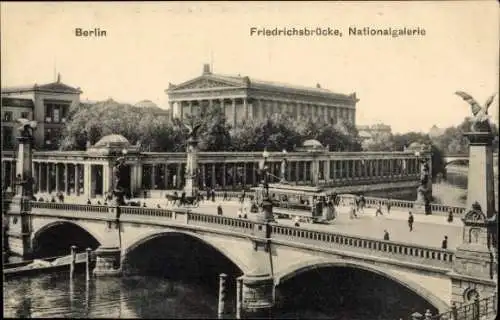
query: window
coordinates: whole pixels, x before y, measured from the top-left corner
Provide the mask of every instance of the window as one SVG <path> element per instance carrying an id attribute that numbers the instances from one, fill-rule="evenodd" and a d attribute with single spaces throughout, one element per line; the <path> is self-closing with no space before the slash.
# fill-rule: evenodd
<path id="1" fill-rule="evenodd" d="M 6 150 L 9 150 L 14 148 L 14 142 L 13 129 L 14 128 L 5 126 L 6 127 L 2 127 L 2 148 Z"/>
<path id="2" fill-rule="evenodd" d="M 6 111 L 4 114 L 3 120 L 6 121 L 12 121 L 12 112 L 10 111 Z"/>
<path id="3" fill-rule="evenodd" d="M 21 112 L 21 118 L 30 119 L 30 112 Z"/>
<path id="4" fill-rule="evenodd" d="M 63 102 L 51 101 L 47 102 L 46 100 L 45 105 L 45 122 L 52 123 L 50 122 L 57 123 L 61 123 L 66 122 L 66 118 L 67 112 L 69 109 L 70 102 Z"/>

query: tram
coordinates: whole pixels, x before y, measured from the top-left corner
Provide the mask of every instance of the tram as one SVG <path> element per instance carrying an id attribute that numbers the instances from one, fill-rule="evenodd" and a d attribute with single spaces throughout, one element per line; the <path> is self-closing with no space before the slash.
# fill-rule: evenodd
<path id="1" fill-rule="evenodd" d="M 324 192 L 321 188 L 308 186 L 299 186 L 280 184 L 269 184 L 269 197 L 273 204 L 273 213 L 279 218 L 288 218 L 293 219 L 298 218 L 300 222 L 315 223 L 322 223 L 334 220 L 336 216 L 335 205 L 335 196 L 333 192 Z M 261 192 L 262 188 L 255 188 L 256 190 Z"/>

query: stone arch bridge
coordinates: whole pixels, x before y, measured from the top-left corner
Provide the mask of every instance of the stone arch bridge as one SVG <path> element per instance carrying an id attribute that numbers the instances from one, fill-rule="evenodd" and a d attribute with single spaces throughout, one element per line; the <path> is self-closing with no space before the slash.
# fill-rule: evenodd
<path id="1" fill-rule="evenodd" d="M 101 266 L 95 266 L 105 273 L 119 273 L 121 269 L 126 267 L 130 254 L 149 241 L 170 234 L 180 234 L 213 248 L 239 268 L 244 275 L 258 280 L 263 274 L 272 279 L 273 288 L 302 273 L 321 268 L 341 267 L 359 269 L 382 276 L 388 281 L 395 282 L 415 293 L 441 312 L 447 311 L 452 301 L 460 301 L 465 291 L 472 286 L 483 296 L 489 296 L 496 288 L 492 279 L 473 279 L 465 276 L 458 286 L 452 283 L 451 276 L 457 277 L 453 267 L 456 252 L 448 250 L 346 235 L 285 226 L 278 224 L 267 224 L 248 220 L 190 212 L 186 210 L 176 210 L 130 207 L 116 207 L 24 201 L 10 204 L 8 242 L 10 251 L 18 255 L 27 256 L 35 253 L 42 237 L 58 228 L 69 227 L 91 236 L 102 250 L 109 252 L 101 257 Z M 274 299 L 274 294 L 264 295 L 257 299 Z"/>

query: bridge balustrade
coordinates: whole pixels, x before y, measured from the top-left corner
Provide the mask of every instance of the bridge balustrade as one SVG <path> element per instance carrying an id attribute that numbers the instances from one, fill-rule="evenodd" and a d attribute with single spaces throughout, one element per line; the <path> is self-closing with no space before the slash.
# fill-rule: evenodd
<path id="1" fill-rule="evenodd" d="M 126 214 L 133 215 L 150 216 L 155 217 L 160 217 L 172 219 L 173 215 L 173 211 L 172 210 L 157 208 L 147 208 L 139 207 L 125 206 L 121 206 L 120 209 L 120 214 L 122 215 Z"/>
<path id="2" fill-rule="evenodd" d="M 377 239 L 363 238 L 336 233 L 309 230 L 301 228 L 275 225 L 272 225 L 272 238 L 275 240 L 282 240 L 299 243 L 310 244 L 317 246 L 343 250 L 356 251 L 365 254 L 371 254 L 378 257 L 382 256 L 395 259 L 402 261 L 429 265 L 451 269 L 454 254 L 451 250 L 440 249 L 382 240 Z"/>
<path id="3" fill-rule="evenodd" d="M 213 215 L 205 214 L 190 212 L 188 218 L 189 224 L 193 225 L 208 226 L 212 226 L 216 225 L 223 226 L 223 230 L 229 230 L 237 232 L 241 232 L 247 234 L 253 234 L 254 229 L 255 231 L 256 222 L 244 219 L 233 218 L 224 216 Z"/>
<path id="4" fill-rule="evenodd" d="M 391 208 L 413 209 L 414 205 L 413 201 L 395 199 L 391 199 L 374 197 L 365 197 L 365 203 L 367 207 L 376 207 L 380 202 L 385 206 L 389 201 L 391 204 Z M 430 203 L 432 214 L 436 213 L 442 215 L 448 214 L 450 210 L 453 214 L 457 214 L 461 215 L 465 213 L 466 209 L 465 207 L 445 205 L 443 204 Z M 351 203 L 355 200 L 356 196 L 352 195 L 340 195 L 339 197 L 346 203 Z"/>
<path id="5" fill-rule="evenodd" d="M 103 205 L 93 205 L 81 204 L 61 203 L 43 202 L 31 201 L 32 208 L 49 209 L 60 210 L 64 210 L 70 212 L 78 211 L 79 212 L 91 212 L 104 213 L 108 213 L 108 207 Z"/>

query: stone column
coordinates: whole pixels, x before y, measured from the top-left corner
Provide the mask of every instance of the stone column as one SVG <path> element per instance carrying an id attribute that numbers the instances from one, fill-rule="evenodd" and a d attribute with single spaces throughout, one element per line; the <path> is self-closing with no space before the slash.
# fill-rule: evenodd
<path id="1" fill-rule="evenodd" d="M 59 192 L 60 190 L 60 172 L 59 167 L 60 167 L 59 163 L 55 163 L 55 186 L 56 192 Z"/>
<path id="2" fill-rule="evenodd" d="M 248 119 L 250 118 L 249 115 L 249 108 L 247 98 L 243 98 L 242 100 L 243 104 L 244 114 L 244 119 Z"/>
<path id="3" fill-rule="evenodd" d="M 88 199 L 92 198 L 92 194 L 91 187 L 92 189 L 91 176 L 91 164 L 89 163 L 85 163 L 84 166 L 84 173 L 83 171 L 84 179 L 84 194 Z"/>
<path id="4" fill-rule="evenodd" d="M 80 164 L 76 163 L 74 165 L 74 170 L 75 180 L 74 178 L 75 184 L 74 182 L 75 188 L 75 195 L 78 196 L 80 195 L 80 190 L 79 175 L 80 177 L 79 169 L 79 165 Z"/>
<path id="5" fill-rule="evenodd" d="M 225 188 L 226 186 L 226 164 L 224 163 L 222 163 L 222 171 L 221 169 L 222 173 L 221 173 L 222 175 L 222 187 Z"/>
<path id="6" fill-rule="evenodd" d="M 195 115 L 193 113 L 193 101 L 189 101 L 188 104 L 189 112 L 190 116 L 191 116 Z"/>
<path id="7" fill-rule="evenodd" d="M 156 164 L 152 163 L 154 164 L 151 164 L 151 172 L 150 181 L 151 189 L 153 190 L 157 188 L 155 187 L 156 181 Z"/>
<path id="8" fill-rule="evenodd" d="M 31 202 L 33 195 L 33 160 L 32 162 L 33 152 L 32 147 L 34 142 L 32 137 L 33 129 L 30 134 L 24 132 L 17 138 L 18 142 L 17 159 L 15 174 L 16 178 L 13 182 L 12 188 L 15 194 L 10 205 L 10 210 L 3 214 L 8 223 L 8 233 L 2 236 L 6 235 L 6 239 L 9 251 L 25 259 L 29 259 L 32 253 L 31 238 L 32 233 L 31 208 Z M 7 256 L 3 248 L 2 248 L 3 257 Z M 14 220 L 18 223 L 10 222 Z"/>
<path id="9" fill-rule="evenodd" d="M 236 99 L 233 98 L 232 101 L 232 115 L 233 119 L 231 123 L 233 127 L 236 125 Z"/>
<path id="10" fill-rule="evenodd" d="M 176 185 L 177 189 L 181 188 L 182 183 L 181 179 L 182 167 L 182 163 L 177 163 L 176 180 Z"/>
<path id="11" fill-rule="evenodd" d="M 43 163 L 41 162 L 39 162 L 38 165 L 38 175 L 37 179 L 38 185 L 38 192 L 42 192 L 42 179 L 43 175 L 42 171 L 43 167 Z"/>
<path id="12" fill-rule="evenodd" d="M 247 182 L 247 163 L 245 162 L 243 162 L 243 172 L 244 172 L 243 176 L 243 180 L 242 185 L 243 183 L 243 188 L 246 188 Z"/>
<path id="13" fill-rule="evenodd" d="M 170 120 L 172 121 L 174 117 L 174 103 L 171 101 L 169 101 L 170 115 Z"/>
<path id="14" fill-rule="evenodd" d="M 69 190 L 69 172 L 68 163 L 64 163 L 64 186 L 66 195 L 68 195 L 70 194 Z"/>
<path id="15" fill-rule="evenodd" d="M 183 109 L 183 105 L 182 101 L 178 101 L 177 103 L 178 109 L 179 117 L 182 121 L 184 114 Z"/>
<path id="16" fill-rule="evenodd" d="M 307 180 L 307 167 L 306 163 L 307 163 L 306 161 L 302 161 L 303 165 L 303 182 L 306 182 Z"/>
<path id="17" fill-rule="evenodd" d="M 212 183 L 211 187 L 215 189 L 217 180 L 216 179 L 216 169 L 215 165 L 217 164 L 213 163 L 211 165 L 211 185 Z"/>

